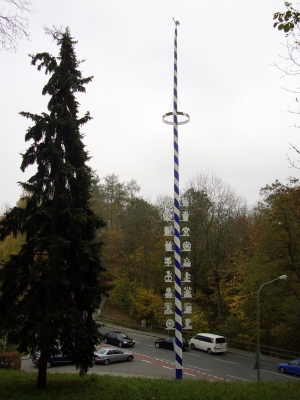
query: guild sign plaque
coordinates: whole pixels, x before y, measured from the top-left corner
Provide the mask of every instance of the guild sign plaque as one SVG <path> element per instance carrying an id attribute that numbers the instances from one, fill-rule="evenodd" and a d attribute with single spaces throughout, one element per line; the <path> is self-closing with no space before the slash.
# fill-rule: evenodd
<path id="1" fill-rule="evenodd" d="M 191 242 L 187 241 L 190 234 L 190 229 L 186 224 L 189 220 L 189 214 L 187 209 L 188 205 L 188 198 L 180 198 L 180 204 L 183 209 L 180 220 L 184 225 L 181 229 L 181 236 L 187 238 L 187 240 L 183 242 L 181 250 L 182 254 L 181 277 L 182 275 L 182 307 L 184 316 L 182 329 L 187 330 L 191 330 L 192 328 L 191 323 L 192 307 L 191 298 L 192 300 L 191 274 L 188 270 L 191 266 L 191 260 L 186 254 L 191 251 Z M 171 238 L 174 234 L 174 228 L 169 224 L 173 222 L 173 217 L 171 211 L 172 204 L 168 199 L 163 205 L 164 209 L 162 215 L 163 220 L 167 223 L 164 227 L 164 236 L 166 237 L 165 246 L 165 250 L 166 254 L 164 258 L 164 267 L 169 269 L 165 270 L 164 278 L 164 282 L 168 284 L 164 296 L 166 300 L 164 304 L 164 315 L 175 315 L 174 292 L 174 287 L 169 285 L 175 281 L 174 272 L 174 243 Z M 166 329 L 175 329 L 175 320 L 169 318 L 166 322 Z"/>

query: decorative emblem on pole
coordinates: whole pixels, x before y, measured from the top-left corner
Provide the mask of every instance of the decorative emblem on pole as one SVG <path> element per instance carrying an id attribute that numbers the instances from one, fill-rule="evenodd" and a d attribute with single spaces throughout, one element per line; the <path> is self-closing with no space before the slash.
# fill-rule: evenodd
<path id="1" fill-rule="evenodd" d="M 187 123 L 190 119 L 188 114 L 178 111 L 177 106 L 177 27 L 180 23 L 173 19 L 175 24 L 174 51 L 174 75 L 173 98 L 173 112 L 165 113 L 162 118 L 164 123 L 173 124 L 174 140 L 174 220 L 174 250 L 170 244 L 169 240 L 165 242 L 166 251 L 174 251 L 174 262 L 175 298 L 175 340 L 174 347 L 175 353 L 176 379 L 182 379 L 182 309 L 181 286 L 181 266 L 180 227 L 180 205 L 179 182 L 179 158 L 178 135 L 178 125 Z M 191 244 L 188 241 L 183 244 L 183 251 L 190 251 Z M 168 319 L 166 323 L 167 328 L 173 328 L 174 322 L 172 319 Z M 163 221 L 170 221 L 170 216 L 167 211 L 163 213 Z M 185 321 L 185 329 L 191 329 L 189 317 Z M 188 214 L 186 210 L 182 214 L 183 221 L 188 221 Z M 170 271 L 167 271 L 167 275 L 165 277 L 165 281 L 168 282 L 169 276 Z M 171 292 L 171 288 L 167 288 L 165 298 L 168 298 L 167 294 Z M 167 119 L 171 116 L 174 118 L 172 122 Z M 184 232 L 185 236 L 188 235 L 186 229 Z M 170 266 L 166 262 L 166 257 L 165 260 L 165 265 Z M 170 231 L 165 229 L 165 234 Z M 188 292 L 189 287 L 184 289 Z M 187 297 L 192 297 L 190 292 L 190 296 L 184 296 Z M 185 202 L 183 206 L 187 206 Z M 185 282 L 191 282 L 186 280 L 185 280 Z M 180 122 L 178 119 L 180 117 Z"/>

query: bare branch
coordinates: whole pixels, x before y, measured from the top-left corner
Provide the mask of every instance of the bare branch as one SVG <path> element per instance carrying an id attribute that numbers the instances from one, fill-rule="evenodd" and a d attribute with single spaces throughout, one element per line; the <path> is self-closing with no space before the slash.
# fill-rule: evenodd
<path id="1" fill-rule="evenodd" d="M 286 42 L 285 46 L 286 56 L 281 58 L 283 59 L 287 66 L 283 68 L 276 63 L 272 64 L 277 67 L 283 73 L 283 77 L 290 76 L 294 77 L 300 74 L 300 12 L 293 8 L 290 3 L 285 2 L 288 11 L 284 13 L 274 13 L 274 19 L 279 21 L 273 25 L 284 32 L 285 32 Z M 292 168 L 300 169 L 300 160 L 293 161 L 287 154 L 287 158 Z M 289 109 L 287 112 L 300 115 L 299 101 L 297 97 L 295 98 L 297 105 L 293 110 Z M 293 89 L 282 88 L 287 91 L 299 95 L 300 91 L 299 85 Z M 290 144 L 292 149 L 300 156 L 300 151 L 295 146 Z M 300 128 L 295 123 L 293 127 Z"/>
<path id="2" fill-rule="evenodd" d="M 291 166 L 292 167 L 298 169 L 300 169 L 300 167 L 295 164 L 295 161 L 291 160 L 288 154 L 287 153 L 287 158 Z M 298 154 L 300 155 L 300 150 L 297 149 L 294 145 L 290 144 L 292 149 Z M 298 162 L 299 164 L 300 160 L 297 160 L 297 164 Z"/>
<path id="3" fill-rule="evenodd" d="M 29 39 L 29 29 L 27 17 L 22 16 L 20 13 L 30 13 L 34 12 L 34 8 L 31 0 L 3 0 L 15 7 L 14 11 L 10 10 L 7 11 L 4 6 L 0 10 L 0 43 L 3 49 L 9 51 L 16 51 L 18 41 L 24 37 Z"/>

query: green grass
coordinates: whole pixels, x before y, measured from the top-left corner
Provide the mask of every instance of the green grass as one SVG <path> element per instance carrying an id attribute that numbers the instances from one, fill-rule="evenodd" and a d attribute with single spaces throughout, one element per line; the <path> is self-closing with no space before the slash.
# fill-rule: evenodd
<path id="1" fill-rule="evenodd" d="M 84 400 L 98 399 L 105 400 L 175 400 L 200 400 L 204 399 L 215 400 L 271 400 L 283 398 L 290 400 L 299 399 L 300 382 L 276 383 L 214 382 L 190 380 L 175 380 L 120 377 L 105 375 L 98 375 L 90 373 L 81 379 L 78 374 L 64 373 L 49 373 L 47 377 L 48 381 L 47 389 L 36 389 L 37 374 L 32 372 L 0 370 L 0 399 L 19 400 L 33 399 Z"/>

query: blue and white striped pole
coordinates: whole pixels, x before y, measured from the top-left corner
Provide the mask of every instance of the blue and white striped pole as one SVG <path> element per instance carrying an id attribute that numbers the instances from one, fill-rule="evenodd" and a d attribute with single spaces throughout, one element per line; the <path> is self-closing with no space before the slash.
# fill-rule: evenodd
<path id="1" fill-rule="evenodd" d="M 174 135 L 174 250 L 175 282 L 175 355 L 176 375 L 176 379 L 182 379 L 183 376 L 182 371 L 182 310 L 181 287 L 181 267 L 180 244 L 180 206 L 179 183 L 179 158 L 178 135 L 178 125 L 187 124 L 190 120 L 190 116 L 186 113 L 177 110 L 177 26 L 179 22 L 173 19 L 175 24 L 174 56 L 174 78 L 173 101 L 173 111 L 163 115 L 162 119 L 164 123 L 173 125 Z M 172 122 L 167 119 L 173 115 L 173 120 Z M 178 119 L 178 115 L 183 118 L 179 123 Z"/>
<path id="2" fill-rule="evenodd" d="M 175 276 L 175 355 L 176 379 L 182 379 L 182 310 L 181 287 L 181 268 L 180 245 L 180 210 L 179 187 L 179 158 L 178 135 L 177 94 L 177 26 L 179 22 L 174 20 L 175 24 L 174 53 L 174 79 L 173 102 L 173 118 L 174 140 L 174 254 Z"/>

